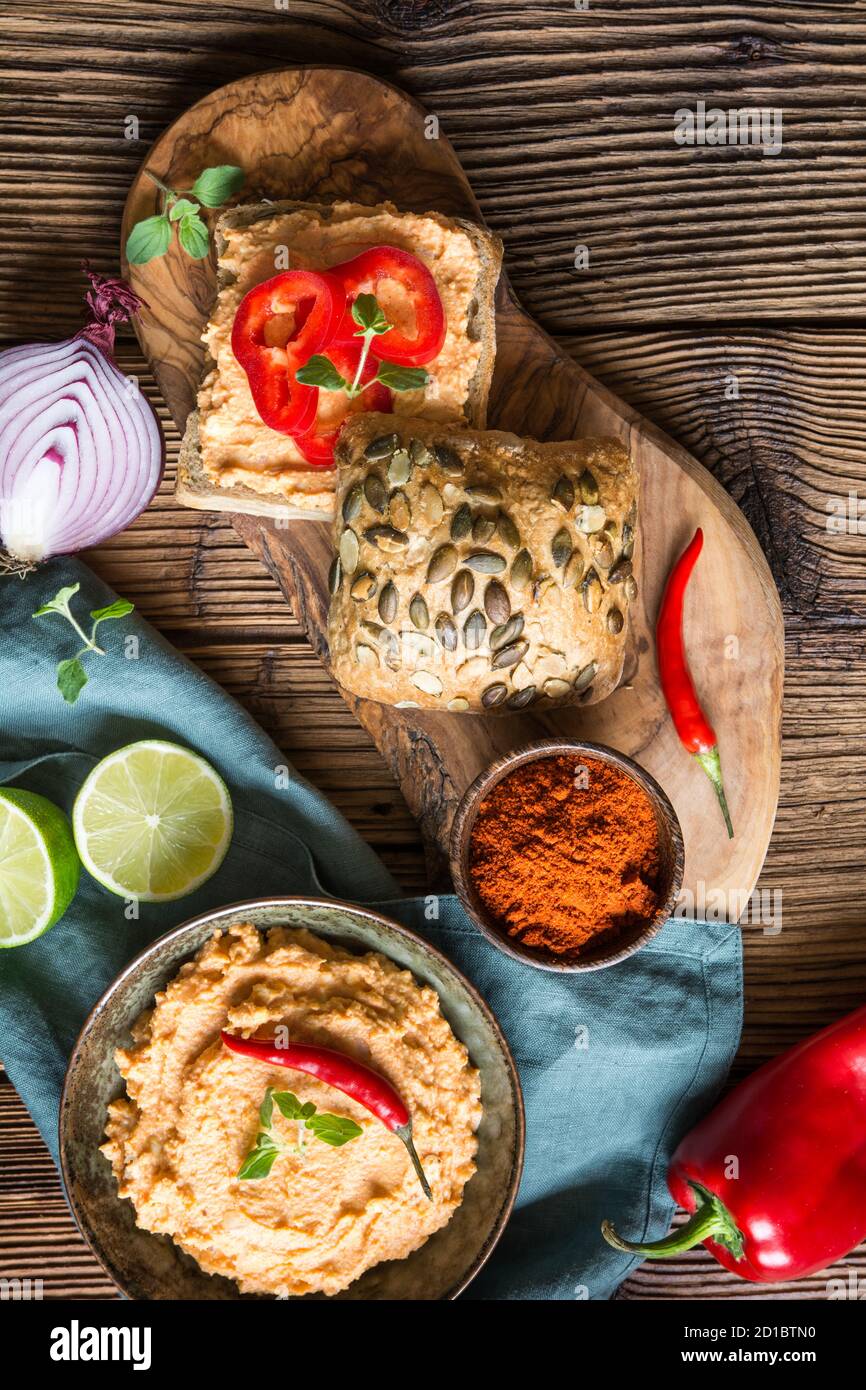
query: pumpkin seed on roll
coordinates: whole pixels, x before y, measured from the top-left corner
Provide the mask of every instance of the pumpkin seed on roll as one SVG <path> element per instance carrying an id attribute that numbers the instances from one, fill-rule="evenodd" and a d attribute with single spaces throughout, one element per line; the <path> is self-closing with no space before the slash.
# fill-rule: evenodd
<path id="1" fill-rule="evenodd" d="M 504 432 L 455 429 L 427 420 L 366 413 L 348 424 L 336 447 L 337 499 L 328 630 L 332 670 L 340 685 L 355 694 L 395 705 L 460 712 L 508 713 L 529 708 L 601 700 L 615 688 L 622 674 L 630 605 L 636 597 L 638 469 L 619 440 L 600 438 L 545 444 Z"/>

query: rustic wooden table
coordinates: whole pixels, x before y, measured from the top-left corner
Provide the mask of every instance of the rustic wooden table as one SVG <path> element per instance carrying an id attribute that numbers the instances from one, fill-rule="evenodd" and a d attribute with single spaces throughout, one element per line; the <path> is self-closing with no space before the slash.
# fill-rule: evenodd
<path id="1" fill-rule="evenodd" d="M 782 932 L 745 927 L 746 1021 L 737 1069 L 746 1070 L 866 998 L 866 918 L 861 891 L 866 859 L 866 566 L 866 502 L 857 528 L 857 493 L 866 497 L 866 316 L 861 305 L 866 284 L 866 15 L 859 3 L 687 4 L 680 0 L 410 0 L 236 0 L 232 3 L 184 3 L 180 0 L 58 0 L 51 6 L 4 0 L 0 101 L 0 344 L 66 335 L 79 325 L 82 254 L 100 270 L 116 269 L 119 220 L 128 185 L 152 139 L 192 101 L 235 77 L 285 62 L 355 65 L 403 85 L 437 115 L 465 166 L 488 222 L 504 239 L 509 273 L 522 301 L 580 362 L 685 445 L 712 470 L 744 510 L 767 553 L 787 612 L 787 667 L 781 806 L 760 889 L 782 897 Z M 272 579 L 219 517 L 179 510 L 171 498 L 177 438 L 129 334 L 118 352 L 124 370 L 139 375 L 167 426 L 171 463 L 159 498 L 130 530 L 88 557 L 101 575 L 252 712 L 299 768 L 349 817 L 409 891 L 424 888 L 424 860 L 417 830 L 370 740 L 355 723 L 300 635 Z M 114 1290 L 75 1233 L 47 1152 L 10 1084 L 0 1084 L 0 1274 L 42 1278 L 46 1298 L 108 1299 Z M 623 1299 L 826 1298 L 824 1275 L 780 1288 L 746 1285 L 728 1276 L 701 1250 L 674 1262 L 643 1266 L 620 1291 Z M 702 100 L 709 106 L 781 108 L 784 140 L 775 157 L 752 148 L 679 146 L 673 112 Z M 827 529 L 828 510 L 840 505 L 856 518 L 842 533 Z M 588 247 L 588 268 L 574 269 L 576 245 Z M 844 1262 L 866 1276 L 866 1250 Z"/>

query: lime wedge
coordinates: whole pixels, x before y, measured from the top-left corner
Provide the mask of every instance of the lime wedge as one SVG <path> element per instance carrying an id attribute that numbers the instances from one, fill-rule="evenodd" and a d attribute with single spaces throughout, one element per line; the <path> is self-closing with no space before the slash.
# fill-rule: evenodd
<path id="1" fill-rule="evenodd" d="M 0 787 L 0 948 L 19 946 L 33 940 L 54 925 L 66 910 L 76 891 L 80 873 L 80 865 L 68 819 L 60 809 L 41 795 L 18 789 Z"/>
<path id="2" fill-rule="evenodd" d="M 73 811 L 74 838 L 84 866 L 99 883 L 116 894 L 145 901 L 167 901 L 190 893 L 214 873 L 225 856 L 232 835 L 233 819 L 230 795 L 224 782 L 202 757 L 179 745 L 158 739 L 128 744 L 102 760 L 89 775 L 78 794 Z"/>

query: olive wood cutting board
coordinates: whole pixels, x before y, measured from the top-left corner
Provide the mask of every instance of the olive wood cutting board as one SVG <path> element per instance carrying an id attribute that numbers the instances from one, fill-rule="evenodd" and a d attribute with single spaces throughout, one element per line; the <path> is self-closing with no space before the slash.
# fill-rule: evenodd
<path id="1" fill-rule="evenodd" d="M 617 437 L 634 453 L 641 467 L 639 594 L 631 606 L 632 637 L 623 680 L 613 696 L 597 705 L 537 714 L 489 717 L 404 710 L 344 695 L 395 774 L 431 848 L 445 850 L 454 809 L 465 787 L 492 759 L 531 740 L 552 735 L 595 740 L 634 756 L 664 786 L 682 821 L 686 850 L 684 886 L 700 909 L 703 900 L 733 919 L 757 880 L 772 830 L 778 796 L 784 627 L 777 592 L 755 537 L 736 505 L 698 462 L 569 359 L 519 305 L 503 273 L 497 295 L 497 354 L 488 425 L 548 441 L 600 433 Z M 158 211 L 156 186 L 142 173 L 145 166 L 170 186 L 189 187 L 203 167 L 226 163 L 243 166 L 248 178 L 240 202 L 261 197 L 375 203 L 388 199 L 404 210 L 483 218 L 453 148 L 417 102 L 386 83 L 350 69 L 300 67 L 256 74 L 221 88 L 197 103 L 155 142 L 130 190 L 123 220 L 122 245 L 133 223 Z M 200 340 L 215 288 L 215 259 L 192 262 L 175 243 L 164 258 L 123 270 L 147 305 L 137 324 L 138 335 L 175 422 L 181 430 L 194 403 L 204 353 Z M 736 837 L 728 841 L 712 788 L 676 737 L 658 686 L 653 629 L 667 570 L 700 524 L 706 542 L 687 597 L 687 647 L 696 683 L 717 732 Z M 330 529 L 324 522 L 274 520 L 237 514 L 232 524 L 279 583 L 319 657 L 326 663 L 327 572 L 331 557 Z"/>

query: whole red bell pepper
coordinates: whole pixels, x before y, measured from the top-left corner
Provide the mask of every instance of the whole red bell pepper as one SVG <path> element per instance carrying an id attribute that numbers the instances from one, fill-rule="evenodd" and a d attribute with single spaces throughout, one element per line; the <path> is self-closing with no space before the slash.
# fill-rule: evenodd
<path id="1" fill-rule="evenodd" d="M 819 1272 L 852 1251 L 866 1236 L 866 1005 L 765 1064 L 736 1087 L 682 1140 L 673 1157 L 667 1178 L 671 1194 L 682 1207 L 693 1213 L 688 1222 L 660 1241 L 642 1244 L 623 1240 L 606 1221 L 601 1228 L 606 1240 L 620 1250 L 649 1258 L 671 1258 L 702 1242 L 723 1266 L 749 1281 L 770 1282 L 800 1278 Z"/>

